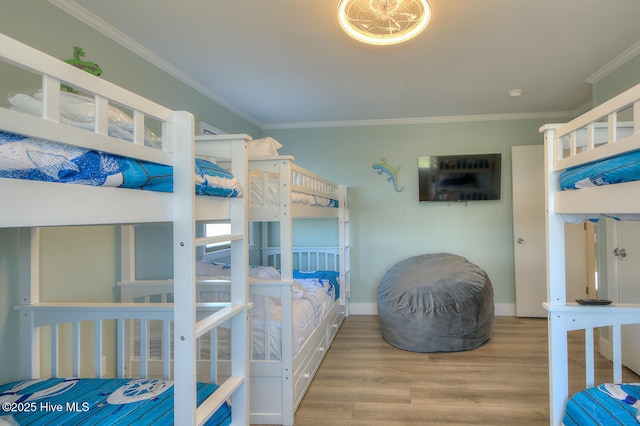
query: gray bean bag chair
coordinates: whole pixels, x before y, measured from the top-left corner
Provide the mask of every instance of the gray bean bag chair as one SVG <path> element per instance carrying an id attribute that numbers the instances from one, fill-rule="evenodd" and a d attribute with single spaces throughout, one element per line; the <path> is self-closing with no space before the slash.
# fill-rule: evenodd
<path id="1" fill-rule="evenodd" d="M 377 301 L 382 337 L 390 344 L 400 349 L 417 352 L 442 352 L 468 350 L 481 346 L 491 338 L 494 315 L 494 305 L 492 284 L 485 271 L 463 257 L 445 253 L 440 254 L 426 254 L 406 259 L 394 265 L 386 272 L 379 285 Z"/>

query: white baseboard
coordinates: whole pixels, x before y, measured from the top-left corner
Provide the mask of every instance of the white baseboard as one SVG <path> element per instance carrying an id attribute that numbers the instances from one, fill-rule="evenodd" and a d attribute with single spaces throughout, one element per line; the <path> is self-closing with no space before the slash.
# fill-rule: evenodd
<path id="1" fill-rule="evenodd" d="M 378 315 L 377 307 L 377 303 L 355 303 L 351 302 L 353 303 L 349 303 L 349 315 Z M 516 316 L 515 304 L 513 303 L 495 303 L 495 316 Z"/>
<path id="2" fill-rule="evenodd" d="M 349 302 L 349 315 L 378 315 L 377 307 L 377 303 L 355 303 Z"/>
<path id="3" fill-rule="evenodd" d="M 495 315 L 498 316 L 516 316 L 516 308 L 515 303 L 497 303 L 494 305 L 495 311 Z"/>

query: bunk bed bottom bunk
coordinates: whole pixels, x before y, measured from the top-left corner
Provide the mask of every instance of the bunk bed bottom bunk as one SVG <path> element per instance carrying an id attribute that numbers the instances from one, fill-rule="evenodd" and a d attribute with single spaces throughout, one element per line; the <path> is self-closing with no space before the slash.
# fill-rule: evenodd
<path id="1" fill-rule="evenodd" d="M 250 417 L 252 424 L 292 424 L 294 414 L 347 314 L 347 307 L 342 301 L 345 289 L 338 272 L 330 269 L 338 267 L 338 248 L 293 248 L 297 266 L 305 270 L 293 270 L 293 281 L 283 280 L 274 266 L 254 266 L 249 268 L 249 284 L 253 308 L 251 312 Z M 230 274 L 230 267 L 225 264 L 199 262 L 197 272 L 201 280 L 197 287 L 197 299 L 206 302 L 220 302 L 228 298 L 228 288 L 224 280 Z M 147 334 L 150 359 L 145 360 L 140 358 L 135 348 L 140 347 L 140 332 L 133 329 L 128 341 L 131 348 L 127 363 L 130 375 L 137 375 L 143 362 L 147 365 L 151 376 L 155 377 L 161 374 L 163 358 L 159 349 L 163 338 L 156 327 Z M 169 281 L 157 282 L 134 281 L 118 283 L 122 302 L 146 303 L 154 301 L 171 301 L 173 289 Z M 223 325 L 215 335 L 218 381 L 230 375 L 228 330 Z M 204 335 L 198 342 L 197 376 L 201 378 L 209 375 L 210 336 Z M 263 248 L 266 258 L 265 263 L 275 264 L 280 252 L 278 248 Z"/>
<path id="2" fill-rule="evenodd" d="M 92 424 L 97 425 L 132 424 L 145 425 L 169 425 L 180 422 L 174 418 L 177 400 L 181 398 L 178 388 L 174 393 L 176 365 L 168 360 L 164 365 L 161 378 L 150 378 L 145 367 L 136 378 L 125 378 L 123 352 L 127 335 L 125 324 L 132 322 L 143 324 L 153 321 L 161 321 L 168 330 L 173 324 L 173 306 L 168 304 L 76 303 L 40 303 L 36 305 L 18 305 L 14 308 L 21 313 L 21 345 L 30 340 L 43 343 L 33 345 L 29 351 L 23 350 L 22 380 L 0 385 L 0 425 Z M 234 397 L 233 390 L 241 386 L 243 378 L 231 376 L 218 381 L 213 374 L 194 384 L 195 410 L 199 424 L 228 425 L 235 419 L 243 419 L 242 407 L 236 414 L 231 414 Z M 202 306 L 209 312 L 219 312 L 220 306 Z M 115 362 L 115 372 L 109 372 L 107 366 L 110 360 Z M 210 371 L 215 371 L 215 363 L 210 361 Z M 49 363 L 50 372 L 40 369 Z"/>
<path id="3" fill-rule="evenodd" d="M 304 302 L 283 296 L 292 294 L 290 282 L 253 282 L 249 285 L 254 299 L 263 301 L 254 304 L 251 346 L 253 355 L 250 364 L 250 418 L 252 424 L 269 424 L 288 425 L 293 424 L 293 417 L 339 329 L 346 315 L 346 306 L 336 299 L 327 307 L 322 309 L 323 317 L 314 323 L 314 330 L 304 332 L 304 342 L 295 342 L 295 333 L 292 329 L 292 339 L 283 339 L 283 330 L 290 328 L 281 322 L 286 315 L 275 318 L 268 316 L 281 309 L 285 312 L 292 310 L 292 305 L 286 306 L 287 302 Z M 228 330 L 222 327 L 217 331 L 216 346 L 216 362 L 211 364 L 209 336 L 204 336 L 198 343 L 198 359 L 196 363 L 196 374 L 200 380 L 213 376 L 220 382 L 231 375 Z M 158 377 L 162 375 L 163 361 L 160 349 L 162 333 L 156 330 L 149 330 L 147 347 L 150 357 L 146 363 L 146 370 L 150 377 Z M 154 285 L 145 286 L 138 283 L 119 284 L 126 295 L 125 301 L 135 301 L 143 292 L 148 296 L 171 291 L 166 286 Z M 129 375 L 138 375 L 142 369 L 141 359 L 135 348 L 140 348 L 139 330 L 130 329 L 133 335 L 129 336 L 129 343 L 133 350 L 127 364 Z M 205 286 L 203 294 L 211 294 L 211 289 Z M 283 305 L 274 305 L 273 299 L 279 299 Z M 264 302 L 268 303 L 271 309 L 261 307 Z M 269 324 L 269 331 L 265 333 L 264 324 Z"/>
<path id="4" fill-rule="evenodd" d="M 252 424 L 265 424 L 288 425 L 293 424 L 293 417 L 322 361 L 342 324 L 346 314 L 346 306 L 336 301 L 322 321 L 307 339 L 296 356 L 292 359 L 274 361 L 252 360 L 250 364 L 250 378 L 251 376 L 250 399 L 251 403 L 250 416 Z"/>
<path id="5" fill-rule="evenodd" d="M 640 415 L 637 410 L 640 406 L 640 384 L 618 384 L 607 383 L 588 388 L 577 393 L 568 400 L 563 420 L 563 426 L 596 426 L 610 424 L 632 425 L 640 423 Z"/>
<path id="6" fill-rule="evenodd" d="M 146 379 L 72 378 L 50 378 L 18 381 L 0 386 L 0 400 L 2 407 L 0 414 L 0 425 L 13 425 L 82 424 L 87 421 L 94 425 L 135 424 L 145 425 L 152 424 L 174 424 L 173 407 L 173 382 L 164 380 Z M 231 410 L 226 401 L 205 424 L 210 425 L 231 425 Z M 214 383 L 197 383 L 197 401 L 198 405 L 218 388 Z"/>

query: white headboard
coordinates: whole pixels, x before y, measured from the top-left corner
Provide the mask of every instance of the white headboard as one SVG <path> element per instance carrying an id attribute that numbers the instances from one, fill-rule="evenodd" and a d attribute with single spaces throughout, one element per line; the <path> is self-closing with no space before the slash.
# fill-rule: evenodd
<path id="1" fill-rule="evenodd" d="M 293 269 L 300 270 L 322 270 L 339 271 L 339 247 L 294 247 L 292 251 Z M 280 269 L 280 247 L 262 247 L 262 264 L 266 266 L 273 266 Z"/>

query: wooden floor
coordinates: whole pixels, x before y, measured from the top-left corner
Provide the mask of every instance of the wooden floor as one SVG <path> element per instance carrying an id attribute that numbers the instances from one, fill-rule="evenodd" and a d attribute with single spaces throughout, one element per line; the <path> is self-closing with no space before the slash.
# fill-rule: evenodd
<path id="1" fill-rule="evenodd" d="M 295 426 L 326 426 L 426 425 L 549 425 L 547 339 L 547 320 L 509 317 L 496 317 L 492 339 L 480 348 L 462 352 L 425 354 L 403 351 L 391 346 L 381 338 L 378 316 L 351 316 L 346 319 L 309 388 L 295 415 Z M 570 391 L 574 392 L 584 387 L 584 376 L 581 368 L 584 364 L 584 352 L 581 333 L 573 331 L 570 337 Z M 596 381 L 611 381 L 610 363 L 598 355 Z M 627 370 L 624 377 L 625 381 L 639 381 L 639 377 Z"/>

